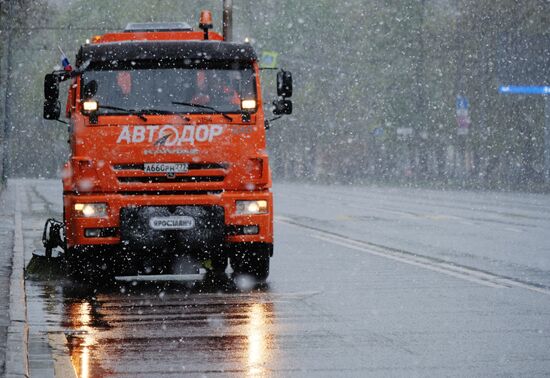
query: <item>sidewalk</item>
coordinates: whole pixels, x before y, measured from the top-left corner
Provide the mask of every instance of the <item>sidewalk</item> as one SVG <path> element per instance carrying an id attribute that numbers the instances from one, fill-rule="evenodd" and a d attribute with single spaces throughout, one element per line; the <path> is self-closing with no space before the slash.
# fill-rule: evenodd
<path id="1" fill-rule="evenodd" d="M 14 213 L 15 193 L 12 186 L 5 186 L 0 193 L 0 377 L 5 376 L 6 349 L 7 343 L 7 332 L 10 324 L 9 307 L 10 300 L 9 295 L 9 289 L 13 249 L 14 217 Z"/>

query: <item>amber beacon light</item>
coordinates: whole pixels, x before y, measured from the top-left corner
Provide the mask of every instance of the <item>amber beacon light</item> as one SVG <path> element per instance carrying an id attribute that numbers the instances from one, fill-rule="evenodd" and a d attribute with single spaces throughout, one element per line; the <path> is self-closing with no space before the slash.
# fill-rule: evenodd
<path id="1" fill-rule="evenodd" d="M 203 30 L 204 32 L 204 39 L 206 40 L 210 39 L 208 37 L 208 30 L 213 28 L 212 17 L 212 16 L 211 12 L 207 10 L 202 10 L 204 11 L 201 11 L 199 23 L 199 28 Z"/>

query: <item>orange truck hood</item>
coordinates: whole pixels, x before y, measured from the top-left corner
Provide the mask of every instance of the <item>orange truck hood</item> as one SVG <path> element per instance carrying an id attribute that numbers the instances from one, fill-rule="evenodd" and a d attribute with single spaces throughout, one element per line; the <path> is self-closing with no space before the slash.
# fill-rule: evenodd
<path id="1" fill-rule="evenodd" d="M 136 122 L 136 116 L 122 117 L 100 116 L 100 123 L 93 125 L 75 122 L 73 144 L 74 153 L 66 167 L 64 177 L 65 190 L 81 192 L 199 191 L 244 190 L 256 190 L 270 187 L 270 178 L 267 154 L 265 150 L 265 130 L 255 123 L 256 116 L 248 123 L 231 122 L 219 115 L 180 117 L 148 116 L 146 121 L 136 125 L 126 121 Z M 188 172 L 172 175 L 144 172 L 144 163 L 188 163 Z M 241 116 L 232 115 L 235 121 Z"/>

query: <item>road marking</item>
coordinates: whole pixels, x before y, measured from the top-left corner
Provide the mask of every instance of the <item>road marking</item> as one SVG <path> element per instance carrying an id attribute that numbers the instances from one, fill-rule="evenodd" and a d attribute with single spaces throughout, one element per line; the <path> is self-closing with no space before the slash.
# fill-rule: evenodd
<path id="1" fill-rule="evenodd" d="M 411 265 L 427 269 L 448 275 L 461 279 L 494 288 L 504 288 L 507 286 L 496 283 L 484 278 L 464 272 L 456 271 L 450 267 L 434 265 L 431 261 L 426 261 L 420 257 L 414 258 L 410 256 L 405 257 L 392 252 L 378 252 L 368 247 L 362 246 L 355 242 L 339 240 L 335 237 L 326 237 L 326 236 L 313 234 L 312 237 L 321 240 L 348 248 L 368 253 L 373 255 L 390 259 Z"/>
<path id="2" fill-rule="evenodd" d="M 519 229 L 511 227 L 505 227 L 504 229 L 508 231 L 519 233 L 522 233 L 523 231 Z"/>
<path id="3" fill-rule="evenodd" d="M 434 271 L 467 281 L 494 288 L 509 288 L 513 287 L 525 289 L 547 295 L 550 295 L 550 289 L 546 287 L 524 282 L 508 277 L 457 264 L 437 258 L 420 255 L 359 240 L 355 240 L 348 237 L 314 227 L 302 224 L 291 218 L 276 215 L 275 220 L 300 229 L 307 229 L 311 237 L 348 248 L 371 254 L 376 256 L 385 258 Z"/>
<path id="4" fill-rule="evenodd" d="M 475 226 L 477 225 L 473 222 L 464 220 L 458 220 L 459 223 L 464 225 L 471 226 Z"/>

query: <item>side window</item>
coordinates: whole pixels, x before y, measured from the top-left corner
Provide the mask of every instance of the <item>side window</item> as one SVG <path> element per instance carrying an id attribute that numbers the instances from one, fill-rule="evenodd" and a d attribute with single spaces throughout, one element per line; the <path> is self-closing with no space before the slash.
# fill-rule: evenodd
<path id="1" fill-rule="evenodd" d="M 239 91 L 243 99 L 244 98 L 255 98 L 256 96 L 255 79 L 255 75 L 253 71 L 249 69 L 241 71 L 243 72 L 238 72 L 239 76 L 239 82 L 240 86 Z"/>

